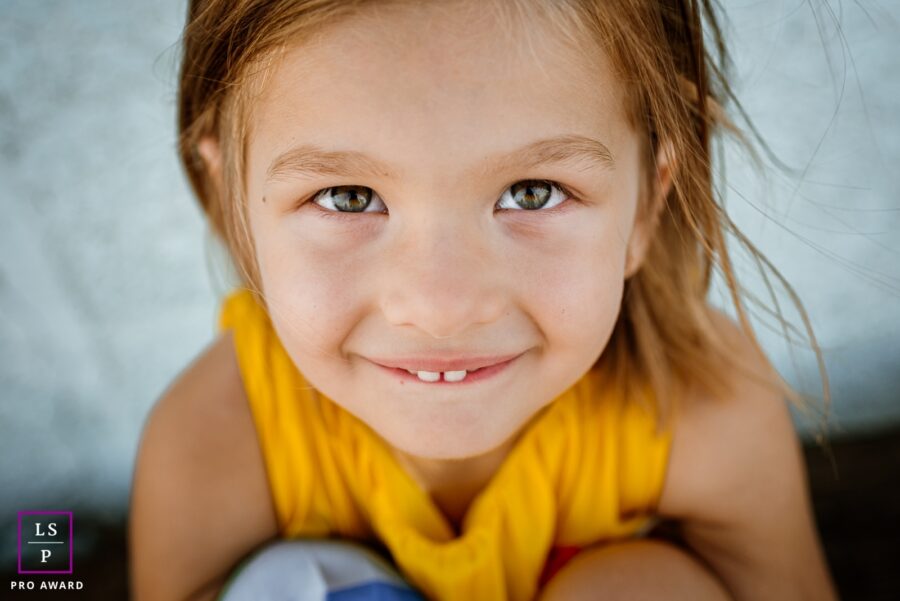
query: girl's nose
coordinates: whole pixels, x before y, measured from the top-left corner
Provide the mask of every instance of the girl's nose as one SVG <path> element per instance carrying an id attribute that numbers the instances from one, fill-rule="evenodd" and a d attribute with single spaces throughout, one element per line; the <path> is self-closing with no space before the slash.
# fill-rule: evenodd
<path id="1" fill-rule="evenodd" d="M 502 278 L 498 258 L 493 256 L 489 248 L 471 227 L 466 228 L 462 223 L 452 225 L 446 222 L 419 228 L 397 242 L 384 263 L 381 304 L 383 313 L 393 326 L 413 326 L 434 338 L 450 338 L 464 335 L 469 329 L 498 320 L 505 310 Z"/>

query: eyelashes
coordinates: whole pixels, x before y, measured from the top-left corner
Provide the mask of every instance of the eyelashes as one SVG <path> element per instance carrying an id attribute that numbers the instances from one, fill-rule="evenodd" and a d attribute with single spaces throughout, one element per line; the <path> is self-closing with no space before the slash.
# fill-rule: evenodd
<path id="1" fill-rule="evenodd" d="M 498 203 L 499 205 L 508 198 L 520 210 L 534 211 L 539 210 L 549 210 L 561 204 L 570 198 L 570 194 L 561 185 L 549 180 L 522 180 L 507 188 Z M 511 207 L 500 207 L 506 209 Z M 549 208 L 545 208 L 548 204 Z"/>
<path id="2" fill-rule="evenodd" d="M 321 216 L 326 218 L 351 219 L 358 213 L 388 214 L 387 208 L 380 196 L 371 187 L 359 185 L 344 185 L 325 188 L 316 192 L 301 205 L 311 204 L 318 209 Z M 572 192 L 560 183 L 550 180 L 540 180 L 531 179 L 518 181 L 506 188 L 494 208 L 511 212 L 551 212 L 568 201 L 575 201 L 579 200 Z"/>
<path id="3" fill-rule="evenodd" d="M 375 212 L 385 212 L 383 211 L 367 211 L 368 207 L 372 206 L 373 199 L 377 199 L 384 206 L 379 196 L 370 188 L 366 186 L 350 185 L 344 185 L 322 189 L 312 197 L 311 201 L 329 212 L 348 213 Z M 333 208 L 322 207 L 318 202 L 322 199 L 329 199 Z"/>

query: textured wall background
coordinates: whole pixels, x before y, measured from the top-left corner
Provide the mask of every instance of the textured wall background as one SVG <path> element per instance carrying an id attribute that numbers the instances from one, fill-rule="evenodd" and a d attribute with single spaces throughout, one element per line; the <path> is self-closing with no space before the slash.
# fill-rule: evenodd
<path id="1" fill-rule="evenodd" d="M 148 410 L 174 376 L 213 338 L 218 298 L 228 285 L 222 277 L 210 278 L 208 234 L 175 159 L 175 83 L 178 38 L 184 14 L 184 2 L 91 0 L 6 0 L 0 8 L 0 361 L 0 516 L 37 505 L 91 506 L 115 515 L 124 512 L 140 429 Z M 735 220 L 792 282 L 806 304 L 824 350 L 833 388 L 832 434 L 853 433 L 900 421 L 900 226 L 900 83 L 899 2 L 872 3 L 770 0 L 728 0 L 739 93 L 757 126 L 780 158 L 797 170 L 795 176 L 773 171 L 761 182 L 731 148 L 725 188 Z M 761 329 L 763 341 L 785 377 L 808 392 L 819 391 L 812 353 L 786 345 L 780 334 Z M 738 259 L 749 286 L 762 297 L 766 290 L 747 260 Z M 806 437 L 811 423 L 798 418 L 797 426 Z"/>

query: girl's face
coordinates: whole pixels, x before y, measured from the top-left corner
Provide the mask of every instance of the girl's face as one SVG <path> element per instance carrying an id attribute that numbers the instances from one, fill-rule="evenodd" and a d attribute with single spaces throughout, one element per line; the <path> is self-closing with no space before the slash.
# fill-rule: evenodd
<path id="1" fill-rule="evenodd" d="M 328 28 L 315 42 L 287 49 L 253 105 L 247 160 L 249 220 L 271 318 L 285 349 L 310 383 L 365 422 L 399 451 L 425 459 L 476 457 L 510 441 L 534 414 L 577 381 L 593 364 L 607 344 L 618 315 L 626 271 L 638 266 L 646 227 L 635 218 L 641 186 L 638 137 L 626 122 L 623 91 L 605 58 L 587 44 L 577 47 L 547 21 L 521 14 L 513 20 L 461 4 L 430 3 L 426 6 L 373 10 Z M 460 382 L 428 382 L 388 364 L 440 372 L 440 360 L 460 360 L 444 370 L 458 372 L 513 357 L 503 368 L 470 373 Z"/>

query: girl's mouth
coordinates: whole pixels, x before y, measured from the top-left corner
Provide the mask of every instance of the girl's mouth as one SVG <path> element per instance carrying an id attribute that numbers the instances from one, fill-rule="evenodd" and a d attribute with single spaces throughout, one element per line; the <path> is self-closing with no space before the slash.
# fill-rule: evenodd
<path id="1" fill-rule="evenodd" d="M 505 361 L 473 370 L 447 371 L 443 372 L 415 371 L 399 368 L 388 367 L 375 363 L 379 368 L 390 374 L 398 377 L 404 382 L 411 382 L 424 385 L 456 386 L 483 381 L 500 374 L 522 355 L 519 355 Z"/>

